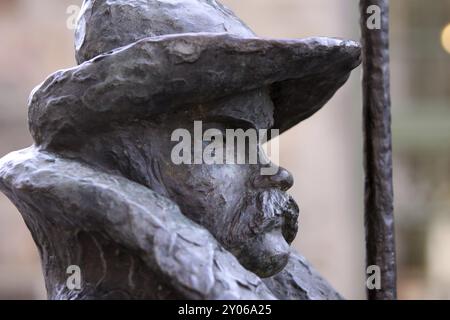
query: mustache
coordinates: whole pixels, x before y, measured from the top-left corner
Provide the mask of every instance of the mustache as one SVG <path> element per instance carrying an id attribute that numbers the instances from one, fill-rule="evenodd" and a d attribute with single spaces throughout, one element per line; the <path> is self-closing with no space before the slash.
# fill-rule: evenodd
<path id="1" fill-rule="evenodd" d="M 298 226 L 299 209 L 294 199 L 288 194 L 276 189 L 272 189 L 258 193 L 256 198 L 254 194 L 247 197 L 233 220 L 229 234 L 229 241 L 233 243 L 241 243 L 250 237 L 252 238 L 264 233 L 271 231 L 275 228 L 280 227 L 283 235 L 287 243 L 291 244 L 297 234 Z"/>

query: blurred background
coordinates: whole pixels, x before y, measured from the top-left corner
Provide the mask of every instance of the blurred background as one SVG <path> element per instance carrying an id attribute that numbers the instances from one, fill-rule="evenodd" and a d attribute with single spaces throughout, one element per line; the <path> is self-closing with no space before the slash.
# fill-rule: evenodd
<path id="1" fill-rule="evenodd" d="M 394 159 L 395 206 L 398 255 L 399 299 L 450 299 L 450 0 L 391 0 L 391 53 Z M 295 245 L 339 292 L 349 299 L 365 299 L 363 207 L 362 130 L 361 111 L 361 69 L 357 68 L 347 83 L 319 114 L 288 132 L 280 138 L 281 155 L 280 164 L 294 173 L 295 185 L 291 191 L 301 207 L 300 230 Z M 0 0 L 0 156 L 32 144 L 27 125 L 27 99 L 31 90 L 57 69 L 75 66 L 72 26 L 75 9 L 81 6 L 82 0 Z M 315 36 L 328 36 L 359 39 L 358 0 L 222 0 L 228 6 L 261 36 L 288 38 Z M 0 299 L 46 299 L 38 254 L 32 239 L 18 212 L 5 196 L 0 193 Z"/>

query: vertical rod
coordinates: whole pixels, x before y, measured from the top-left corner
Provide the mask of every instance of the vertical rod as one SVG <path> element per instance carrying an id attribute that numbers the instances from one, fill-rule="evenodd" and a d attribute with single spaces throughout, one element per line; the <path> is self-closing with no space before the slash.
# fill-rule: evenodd
<path id="1" fill-rule="evenodd" d="M 367 289 L 368 300 L 387 300 L 396 299 L 396 263 L 393 208 L 392 157 L 390 98 L 389 45 L 389 0 L 360 0 L 363 66 L 363 110 L 364 144 L 365 190 L 365 219 L 366 241 L 366 259 L 367 267 L 376 266 L 380 268 L 380 289 Z"/>

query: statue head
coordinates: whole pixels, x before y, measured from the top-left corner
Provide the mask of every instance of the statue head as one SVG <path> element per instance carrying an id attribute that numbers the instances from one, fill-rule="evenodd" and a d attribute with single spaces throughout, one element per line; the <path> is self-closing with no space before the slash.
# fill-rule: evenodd
<path id="1" fill-rule="evenodd" d="M 271 128 L 283 132 L 317 112 L 346 80 L 351 70 L 359 64 L 359 47 L 355 42 L 324 38 L 279 41 L 260 39 L 231 12 L 214 0 L 144 1 L 98 0 L 85 2 L 76 36 L 77 60 L 81 65 L 71 70 L 56 73 L 37 90 L 30 101 L 30 126 L 35 141 L 44 148 L 124 176 L 148 187 L 176 203 L 185 215 L 205 228 L 248 269 L 263 277 L 268 277 L 283 269 L 289 258 L 289 247 L 297 232 L 298 209 L 296 203 L 286 192 L 294 182 L 289 172 L 270 163 L 262 150 L 262 143 L 273 138 Z M 239 143 L 239 137 L 227 135 L 233 130 L 247 134 Z M 268 167 L 277 168 L 266 174 L 263 169 Z M 236 165 L 239 156 L 247 161 Z M 256 162 L 249 160 L 256 151 Z M 56 84 L 58 89 L 46 90 Z"/>
<path id="2" fill-rule="evenodd" d="M 267 89 L 259 89 L 187 108 L 171 114 L 162 114 L 150 120 L 115 126 L 114 130 L 95 135 L 87 139 L 77 154 L 87 162 L 101 166 L 142 184 L 175 202 L 186 216 L 208 229 L 225 248 L 234 254 L 245 267 L 263 277 L 272 275 L 284 268 L 289 256 L 289 244 L 293 241 L 297 231 L 298 208 L 295 202 L 286 192 L 293 185 L 293 178 L 289 172 L 267 161 L 261 143 L 265 138 L 266 130 L 272 126 L 274 107 Z M 257 161 L 249 161 L 252 152 L 256 152 Z"/>

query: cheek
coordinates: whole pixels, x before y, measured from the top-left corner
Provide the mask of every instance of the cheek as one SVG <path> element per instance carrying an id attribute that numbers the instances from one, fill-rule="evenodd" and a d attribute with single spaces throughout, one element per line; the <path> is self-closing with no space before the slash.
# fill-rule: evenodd
<path id="1" fill-rule="evenodd" d="M 196 212 L 209 216 L 216 213 L 221 214 L 231 214 L 241 202 L 241 198 L 248 192 L 251 173 L 247 165 L 180 165 L 166 164 L 163 174 L 166 186 L 172 199 L 177 202 L 179 206 L 192 213 Z"/>
<path id="2" fill-rule="evenodd" d="M 251 181 L 250 177 L 252 176 L 248 166 L 244 165 L 223 165 L 219 166 L 211 166 L 207 169 L 208 171 L 208 177 L 214 186 L 214 188 L 218 193 L 226 195 L 232 195 L 235 199 L 241 194 L 245 193 L 250 186 L 249 182 Z"/>

